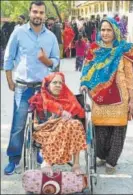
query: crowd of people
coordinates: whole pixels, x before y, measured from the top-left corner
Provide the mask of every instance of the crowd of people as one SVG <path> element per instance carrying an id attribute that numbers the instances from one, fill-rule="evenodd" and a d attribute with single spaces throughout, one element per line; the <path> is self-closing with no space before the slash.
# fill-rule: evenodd
<path id="1" fill-rule="evenodd" d="M 133 119 L 133 72 L 132 63 L 130 59 L 133 55 L 133 44 L 126 42 L 125 37 L 127 32 L 126 17 L 120 19 L 117 14 L 114 18 L 109 18 L 105 15 L 101 20 L 99 15 L 95 18 L 93 15 L 90 20 L 81 18 L 73 18 L 70 23 L 67 19 L 62 25 L 58 19 L 48 18 L 44 26 L 45 10 L 45 4 L 40 0 L 35 2 L 31 2 L 29 10 L 29 22 L 16 28 L 12 33 L 10 37 L 6 48 L 4 60 L 4 67 L 8 84 L 10 90 L 14 91 L 14 107 L 13 118 L 7 154 L 9 161 L 8 165 L 5 167 L 4 172 L 7 175 L 13 174 L 21 159 L 24 137 L 24 133 L 28 111 L 29 103 L 34 105 L 38 114 L 34 121 L 36 131 L 32 137 L 39 142 L 42 146 L 43 159 L 37 154 L 37 162 L 42 163 L 43 160 L 47 161 L 44 165 L 45 172 L 52 172 L 52 165 L 56 163 L 61 164 L 70 161 L 72 156 L 74 156 L 74 163 L 72 171 L 78 174 L 82 173 L 79 162 L 79 157 L 80 151 L 86 149 L 86 143 L 83 124 L 73 117 L 77 116 L 84 119 L 84 110 L 78 102 L 73 94 L 66 85 L 64 76 L 61 72 L 51 74 L 60 62 L 60 57 L 70 57 L 73 53 L 76 57 L 75 71 L 81 71 L 81 81 L 80 92 L 86 90 L 92 101 L 92 119 L 96 132 L 96 145 L 98 161 L 96 165 L 102 165 L 106 164 L 106 172 L 110 174 L 114 173 L 116 165 L 123 148 L 129 118 Z M 46 123 L 45 119 L 46 110 L 51 116 Z M 40 90 L 40 93 L 35 94 L 36 90 Z M 15 73 L 13 76 L 12 72 L 15 68 Z M 129 55 L 129 59 L 125 57 Z"/>
<path id="2" fill-rule="evenodd" d="M 61 23 L 60 22 L 58 18 L 50 17 L 45 21 L 45 26 L 56 35 L 58 42 L 60 50 L 60 58 L 77 57 L 76 61 L 75 69 L 76 71 L 77 69 L 76 67 L 79 66 L 81 67 L 81 63 L 83 60 L 85 56 L 85 52 L 83 52 L 87 50 L 82 49 L 82 45 L 76 43 L 80 42 L 80 38 L 82 34 L 82 42 L 84 41 L 86 44 L 86 48 L 88 48 L 90 42 L 91 43 L 97 40 L 100 28 L 100 22 L 108 15 L 104 14 L 102 18 L 98 14 L 95 18 L 95 15 L 90 15 L 90 19 L 86 18 L 83 18 L 79 16 L 78 18 L 74 17 L 72 17 L 71 21 L 66 20 Z M 9 38 L 12 32 L 15 28 L 20 26 L 26 22 L 26 17 L 25 19 L 24 15 L 19 15 L 17 23 L 13 22 L 7 22 L 2 26 L 1 33 L 2 38 L 1 49 L 1 56 L 5 55 L 4 54 L 4 51 Z M 127 24 L 128 18 L 125 16 L 119 17 L 117 13 L 114 17 L 114 18 L 117 22 L 120 28 L 122 34 L 122 38 L 125 39 L 127 38 Z M 81 49 L 80 49 L 82 54 L 79 54 L 79 46 Z M 1 65 L 2 67 L 3 62 L 3 58 L 0 60 L 2 60 Z M 81 70 L 81 68 L 78 69 L 78 70 Z"/>
<path id="3" fill-rule="evenodd" d="M 5 22 L 0 30 L 1 42 L 0 48 L 1 56 L 0 68 L 2 69 L 3 68 L 4 56 L 4 52 L 8 41 L 10 36 L 14 29 L 24 24 L 26 20 L 25 16 L 24 15 L 20 15 L 19 17 L 18 15 L 18 19 L 16 23 L 14 22 Z"/>

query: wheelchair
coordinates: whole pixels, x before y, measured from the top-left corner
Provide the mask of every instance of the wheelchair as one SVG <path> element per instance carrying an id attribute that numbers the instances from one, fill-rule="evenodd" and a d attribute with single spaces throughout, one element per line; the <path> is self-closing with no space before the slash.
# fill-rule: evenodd
<path id="1" fill-rule="evenodd" d="M 81 194 L 93 194 L 94 189 L 94 185 L 98 184 L 97 183 L 96 161 L 96 144 L 95 133 L 95 129 L 91 121 L 91 108 L 89 104 L 87 104 L 87 94 L 84 90 L 82 94 L 75 95 L 78 101 L 84 109 L 85 111 L 85 117 L 84 119 L 80 119 L 83 124 L 86 134 L 87 145 L 87 149 L 85 152 L 85 161 L 86 167 L 85 165 L 86 172 L 88 179 L 88 188 L 84 190 L 85 191 Z M 31 170 L 39 169 L 40 167 L 37 162 L 37 152 L 39 152 L 41 148 L 41 145 L 37 143 L 33 140 L 32 136 L 34 129 L 33 124 L 34 114 L 34 110 L 33 108 L 29 108 L 28 113 L 27 123 L 25 131 L 24 140 L 24 148 L 23 152 L 24 166 L 24 171 L 33 169 Z M 72 166 L 72 163 L 70 162 L 66 163 L 70 166 Z"/>

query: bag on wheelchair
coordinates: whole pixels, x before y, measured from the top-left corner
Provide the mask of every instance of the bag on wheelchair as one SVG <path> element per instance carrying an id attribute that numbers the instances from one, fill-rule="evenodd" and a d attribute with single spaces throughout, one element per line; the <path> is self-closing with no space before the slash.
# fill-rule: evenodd
<path id="1" fill-rule="evenodd" d="M 45 174 L 40 170 L 29 170 L 25 172 L 24 173 L 22 179 L 22 184 L 25 191 L 30 193 L 45 194 L 70 194 L 78 192 L 82 192 L 87 186 L 87 177 L 84 175 L 78 175 L 78 177 L 75 173 L 71 172 L 54 172 L 53 176 L 48 176 Z"/>

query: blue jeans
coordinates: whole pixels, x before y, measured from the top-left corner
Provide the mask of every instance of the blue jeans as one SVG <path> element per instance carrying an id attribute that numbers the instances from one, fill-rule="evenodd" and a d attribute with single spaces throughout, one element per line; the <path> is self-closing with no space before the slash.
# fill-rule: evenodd
<path id="1" fill-rule="evenodd" d="M 9 143 L 7 150 L 7 154 L 9 157 L 9 162 L 12 162 L 19 163 L 19 162 L 21 158 L 22 151 L 24 139 L 24 133 L 27 117 L 28 113 L 28 109 L 29 105 L 28 100 L 34 94 L 36 90 L 39 90 L 39 87 L 35 88 L 29 88 L 26 86 L 21 86 L 16 84 L 14 95 L 14 107 L 12 124 Z"/>

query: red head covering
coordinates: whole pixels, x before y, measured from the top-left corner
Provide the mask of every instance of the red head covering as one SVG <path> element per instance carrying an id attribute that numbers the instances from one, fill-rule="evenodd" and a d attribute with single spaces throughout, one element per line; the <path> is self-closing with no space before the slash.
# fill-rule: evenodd
<path id="1" fill-rule="evenodd" d="M 44 111 L 44 110 L 49 112 L 54 113 L 60 116 L 63 110 L 70 112 L 72 115 L 73 116 L 77 115 L 81 118 L 85 117 L 84 116 L 84 110 L 79 103 L 76 98 L 73 94 L 68 88 L 65 84 L 65 79 L 63 74 L 59 72 L 55 72 L 57 73 L 53 73 L 44 78 L 43 83 L 42 81 L 41 93 L 34 95 L 29 101 L 29 103 L 35 106 L 38 112 Z M 50 92 L 49 92 L 47 87 L 56 75 L 60 75 L 62 78 L 63 84 L 61 92 L 58 97 L 53 96 Z"/>
<path id="2" fill-rule="evenodd" d="M 67 48 L 68 49 L 70 44 L 70 42 L 71 44 L 75 36 L 75 34 L 72 28 L 69 24 L 70 23 L 65 23 L 65 26 L 63 34 L 63 40 L 64 50 L 65 52 Z"/>

